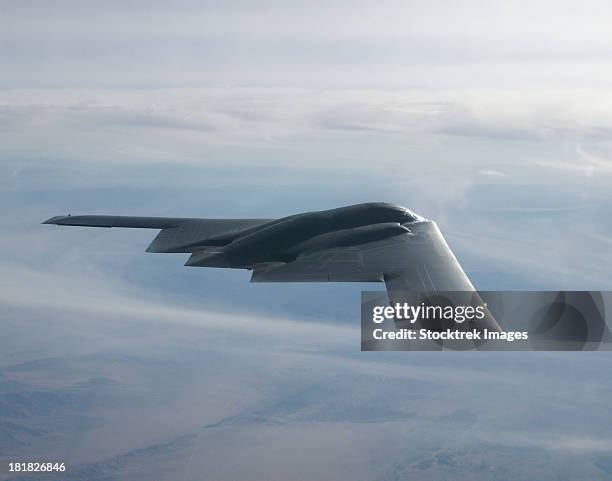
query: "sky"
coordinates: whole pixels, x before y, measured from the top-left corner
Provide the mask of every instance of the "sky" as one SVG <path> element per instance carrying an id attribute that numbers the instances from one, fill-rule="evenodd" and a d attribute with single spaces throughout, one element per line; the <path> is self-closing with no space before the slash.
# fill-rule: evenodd
<path id="1" fill-rule="evenodd" d="M 306 479 L 489 479 L 495 472 L 503 479 L 611 479 L 612 471 L 607 353 L 488 353 L 421 353 L 360 353 L 359 348 L 359 291 L 384 287 L 370 284 L 249 285 L 247 272 L 182 267 L 186 256 L 144 254 L 153 232 L 40 226 L 47 217 L 70 213 L 213 217 L 272 217 L 369 201 L 395 202 L 437 222 L 468 275 L 479 289 L 610 289 L 612 249 L 612 5 L 604 1 L 257 2 L 0 1 L 0 307 L 0 407 L 0 456 L 43 453 L 67 457 L 75 467 L 74 478 L 147 479 L 149 469 L 180 472 L 184 479 L 274 479 Z M 231 468 L 220 463 L 228 446 L 244 448 Z M 299 452 L 319 463 L 300 461 Z"/>

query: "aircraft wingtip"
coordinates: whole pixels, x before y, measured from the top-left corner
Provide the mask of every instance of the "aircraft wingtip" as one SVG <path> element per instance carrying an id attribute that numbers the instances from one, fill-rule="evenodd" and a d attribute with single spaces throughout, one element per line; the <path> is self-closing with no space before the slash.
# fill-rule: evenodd
<path id="1" fill-rule="evenodd" d="M 42 222 L 42 224 L 54 224 L 59 225 L 61 221 L 61 220 L 65 219 L 66 216 L 54 216 Z"/>

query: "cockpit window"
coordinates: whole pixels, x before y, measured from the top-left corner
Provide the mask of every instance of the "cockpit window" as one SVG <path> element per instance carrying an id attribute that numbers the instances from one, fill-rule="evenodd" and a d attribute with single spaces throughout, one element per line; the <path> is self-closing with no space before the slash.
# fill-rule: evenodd
<path id="1" fill-rule="evenodd" d="M 412 222 L 417 221 L 420 217 L 415 214 L 409 210 L 407 208 L 404 213 L 404 217 L 405 219 L 404 223 L 407 222 Z"/>

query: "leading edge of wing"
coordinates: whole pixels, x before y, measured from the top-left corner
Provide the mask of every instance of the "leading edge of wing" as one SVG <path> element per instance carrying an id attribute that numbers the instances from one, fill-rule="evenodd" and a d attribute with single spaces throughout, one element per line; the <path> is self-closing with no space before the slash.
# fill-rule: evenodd
<path id="1" fill-rule="evenodd" d="M 147 252 L 161 253 L 176 252 L 194 252 L 206 245 L 222 245 L 230 242 L 236 235 L 269 223 L 273 219 L 224 219 L 190 218 L 155 217 L 95 215 L 80 215 L 74 216 L 69 215 L 65 216 L 54 216 L 42 223 L 64 226 L 102 227 L 160 229 L 159 233 L 147 248 Z"/>
<path id="2" fill-rule="evenodd" d="M 198 219 L 186 218 L 154 217 L 128 216 L 98 215 L 77 215 L 75 216 L 68 215 L 64 216 L 55 216 L 46 220 L 41 224 L 51 224 L 69 226 L 102 227 L 109 228 L 113 227 L 128 228 L 138 228 L 161 229 L 175 227 L 183 223 L 196 220 Z"/>

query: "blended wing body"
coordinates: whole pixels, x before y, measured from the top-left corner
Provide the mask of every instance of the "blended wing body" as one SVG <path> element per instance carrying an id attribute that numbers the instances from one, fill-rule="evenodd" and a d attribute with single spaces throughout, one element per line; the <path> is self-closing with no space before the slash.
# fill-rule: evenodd
<path id="1" fill-rule="evenodd" d="M 43 223 L 74 226 L 160 229 L 159 233 L 147 249 L 148 252 L 182 252 L 191 254 L 185 265 L 201 267 L 238 268 L 252 270 L 251 282 L 385 282 L 391 303 L 415 302 L 417 293 L 432 295 L 446 291 L 457 291 L 476 294 L 474 288 L 444 239 L 436 223 L 416 215 L 404 207 L 382 203 L 368 203 L 324 211 L 304 213 L 278 219 L 217 219 L 105 216 L 86 215 L 53 217 Z M 480 324 L 479 328 L 499 330 L 499 325 L 490 314 Z"/>

